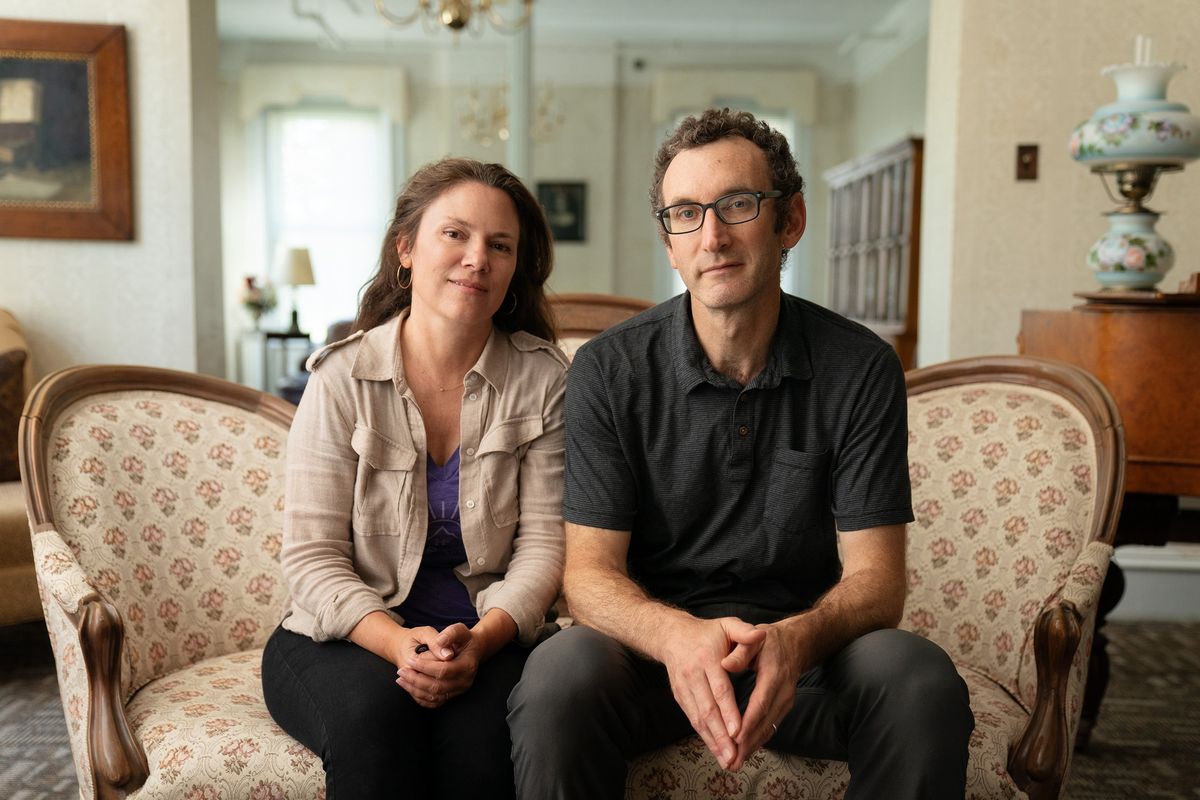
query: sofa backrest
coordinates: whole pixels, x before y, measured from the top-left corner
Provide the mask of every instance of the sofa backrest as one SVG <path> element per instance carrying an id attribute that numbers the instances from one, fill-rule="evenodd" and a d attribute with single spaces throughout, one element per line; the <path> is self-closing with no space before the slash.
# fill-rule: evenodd
<path id="1" fill-rule="evenodd" d="M 290 412 L 277 410 L 287 404 L 269 397 L 274 413 L 267 415 L 218 396 L 234 389 L 242 399 L 260 394 L 214 379 L 190 375 L 188 379 L 219 390 L 206 397 L 170 388 L 170 380 L 157 380 L 158 387 L 75 392 L 47 415 L 37 479 L 47 508 L 30 512 L 37 530 L 45 526 L 36 518 L 45 515 L 77 559 L 89 584 L 116 608 L 126 627 L 122 687 L 128 696 L 146 682 L 204 658 L 261 646 L 281 617 L 287 593 L 280 569 L 285 450 Z M 143 374 L 184 375 L 145 368 Z"/>
<path id="2" fill-rule="evenodd" d="M 1074 579 L 1101 580 L 1103 575 L 1073 576 L 1088 543 L 1112 537 L 1113 486 L 1119 469 L 1110 445 L 1111 433 L 1053 385 L 1029 385 L 984 377 L 949 385 L 913 387 L 910 373 L 909 420 L 909 457 L 915 520 L 909 527 L 907 562 L 909 591 L 901 626 L 934 640 L 956 660 L 985 673 L 1020 697 L 1032 662 L 1033 630 L 1038 613 Z"/>

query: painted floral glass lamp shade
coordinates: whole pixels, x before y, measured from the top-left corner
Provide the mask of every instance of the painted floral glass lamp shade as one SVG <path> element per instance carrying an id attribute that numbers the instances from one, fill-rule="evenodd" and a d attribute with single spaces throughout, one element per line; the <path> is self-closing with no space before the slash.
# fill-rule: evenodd
<path id="1" fill-rule="evenodd" d="M 290 327 L 288 333 L 293 334 L 301 333 L 298 321 L 298 310 L 297 301 L 298 287 L 315 285 L 310 254 L 307 248 L 281 248 L 277 261 L 277 272 L 280 276 L 282 283 L 290 286 L 292 306 Z"/>
<path id="2" fill-rule="evenodd" d="M 1112 175 L 1123 202 L 1114 198 L 1105 181 L 1106 192 L 1120 207 L 1107 214 L 1110 229 L 1092 245 L 1085 261 L 1105 288 L 1129 290 L 1154 288 L 1174 263 L 1174 250 L 1154 229 L 1160 214 L 1142 205 L 1152 193 L 1159 174 L 1181 170 L 1186 163 L 1200 156 L 1200 121 L 1184 104 L 1166 101 L 1166 86 L 1174 75 L 1185 68 L 1181 63 L 1151 63 L 1149 37 L 1137 36 L 1135 62 L 1105 67 L 1100 74 L 1112 76 L 1117 86 L 1117 101 L 1100 107 L 1070 135 L 1070 156 L 1102 177 Z"/>

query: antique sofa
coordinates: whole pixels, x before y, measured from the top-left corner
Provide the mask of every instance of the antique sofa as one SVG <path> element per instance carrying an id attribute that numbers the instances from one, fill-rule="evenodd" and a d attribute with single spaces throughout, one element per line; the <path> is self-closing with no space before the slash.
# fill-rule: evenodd
<path id="1" fill-rule="evenodd" d="M 286 433 L 293 407 L 279 399 L 203 376 L 136 367 L 77 367 L 50 376 L 33 391 L 22 428 L 21 445 L 38 580 L 51 636 L 82 797 L 321 798 L 325 792 L 320 760 L 277 728 L 264 707 L 259 680 L 260 649 L 279 618 L 286 591 L 279 568 Z M 1097 597 L 1110 552 L 1122 477 L 1123 441 L 1114 406 L 1102 386 L 1077 369 L 1033 359 L 1010 357 L 957 362 L 910 373 L 910 456 L 917 520 L 909 529 L 909 595 L 903 626 L 931 638 L 950 652 L 971 690 L 977 726 L 971 742 L 968 798 L 1057 797 L 1067 775 Z M 760 752 L 738 773 L 722 772 L 695 737 L 634 761 L 627 796 L 638 798 L 754 797 L 841 797 L 848 782 L 845 765 Z"/>

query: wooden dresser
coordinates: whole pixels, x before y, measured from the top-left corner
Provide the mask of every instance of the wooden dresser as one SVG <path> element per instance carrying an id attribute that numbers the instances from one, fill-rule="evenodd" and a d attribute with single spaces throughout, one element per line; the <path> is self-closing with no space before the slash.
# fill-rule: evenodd
<path id="1" fill-rule="evenodd" d="M 1153 302 L 1090 303 L 1065 311 L 1023 311 L 1019 342 L 1020 353 L 1067 361 L 1091 371 L 1112 392 L 1123 418 L 1127 448 L 1126 492 L 1200 496 L 1200 296 L 1192 304 Z"/>

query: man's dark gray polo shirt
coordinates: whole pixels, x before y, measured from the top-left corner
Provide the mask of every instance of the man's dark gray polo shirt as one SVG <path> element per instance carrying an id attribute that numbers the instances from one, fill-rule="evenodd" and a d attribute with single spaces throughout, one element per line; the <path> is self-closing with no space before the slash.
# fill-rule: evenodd
<path id="1" fill-rule="evenodd" d="M 840 577 L 835 527 L 846 532 L 913 520 L 907 464 L 906 392 L 902 369 L 893 350 L 869 330 L 812 303 L 783 293 L 779 323 L 766 368 L 745 388 L 716 372 L 704 355 L 692 325 L 689 295 L 685 293 L 597 336 L 578 351 L 568 374 L 564 519 L 582 525 L 631 532 L 628 560 L 630 575 L 653 596 L 705 617 L 735 615 L 752 622 L 770 621 L 806 609 Z"/>

